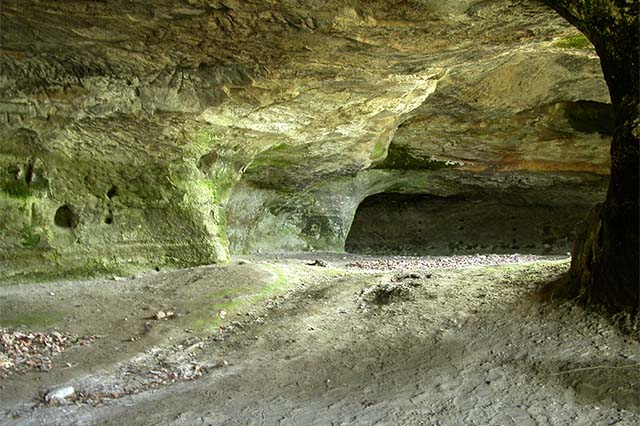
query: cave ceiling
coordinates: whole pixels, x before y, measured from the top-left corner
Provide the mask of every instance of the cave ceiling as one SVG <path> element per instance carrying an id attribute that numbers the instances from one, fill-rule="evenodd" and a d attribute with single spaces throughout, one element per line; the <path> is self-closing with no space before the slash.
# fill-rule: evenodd
<path id="1" fill-rule="evenodd" d="M 150 244 L 159 255 L 184 263 L 200 263 L 226 257 L 230 238 L 293 208 L 284 206 L 283 194 L 299 193 L 339 180 L 329 191 L 356 195 L 349 208 L 372 192 L 401 188 L 397 171 L 434 172 L 424 190 L 442 189 L 456 181 L 495 181 L 495 173 L 537 175 L 546 187 L 555 174 L 585 174 L 587 181 L 607 176 L 611 117 L 609 97 L 595 50 L 573 27 L 540 2 L 521 0 L 449 1 L 410 0 L 380 1 L 295 0 L 115 1 L 4 1 L 1 8 L 2 42 L 0 54 L 0 164 L 3 168 L 5 251 L 28 238 L 42 251 L 71 250 L 81 258 L 91 251 L 104 265 L 104 245 Z M 52 223 L 57 208 L 69 204 L 78 215 L 72 239 Z M 314 216 L 331 216 L 323 205 L 314 205 Z M 415 179 L 405 185 L 412 192 L 422 191 Z M 276 233 L 291 232 L 283 218 Z M 167 247 L 182 254 L 168 256 Z M 128 261 L 142 261 L 131 254 Z"/>

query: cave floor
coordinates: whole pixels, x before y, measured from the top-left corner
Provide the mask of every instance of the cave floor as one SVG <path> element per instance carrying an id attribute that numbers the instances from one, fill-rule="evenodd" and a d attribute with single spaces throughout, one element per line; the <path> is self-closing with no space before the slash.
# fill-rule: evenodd
<path id="1" fill-rule="evenodd" d="M 539 288 L 568 269 L 568 259 L 524 256 L 437 258 L 366 257 L 340 254 L 317 254 L 239 257 L 229 264 L 158 273 L 123 279 L 6 285 L 0 288 L 0 327 L 6 332 L 18 330 L 66 333 L 77 336 L 92 336 L 54 356 L 50 370 L 0 374 L 0 424 L 23 425 L 559 425 L 640 425 L 640 344 L 620 333 L 610 320 L 567 303 L 551 303 L 538 297 Z M 40 399 L 51 389 L 71 385 L 76 393 L 62 403 L 44 404 Z"/>

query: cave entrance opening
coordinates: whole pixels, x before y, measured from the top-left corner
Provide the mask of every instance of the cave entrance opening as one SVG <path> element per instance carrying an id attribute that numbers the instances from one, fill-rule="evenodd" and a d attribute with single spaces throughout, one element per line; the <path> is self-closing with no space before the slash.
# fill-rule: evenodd
<path id="1" fill-rule="evenodd" d="M 529 190 L 517 190 L 511 191 L 483 189 L 476 191 L 447 196 L 385 192 L 367 197 L 358 207 L 345 244 L 346 251 L 353 253 L 370 254 L 418 255 L 503 254 L 519 253 L 526 254 L 567 255 L 574 245 L 577 225 L 582 221 L 597 200 L 598 195 L 587 196 L 581 191 L 562 191 L 558 194 Z"/>

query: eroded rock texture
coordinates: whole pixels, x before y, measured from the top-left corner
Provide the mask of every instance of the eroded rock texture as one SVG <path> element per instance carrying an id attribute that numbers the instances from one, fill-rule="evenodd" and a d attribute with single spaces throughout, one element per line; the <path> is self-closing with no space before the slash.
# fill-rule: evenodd
<path id="1" fill-rule="evenodd" d="M 352 252 L 391 253 L 439 255 L 487 253 L 536 253 L 564 255 L 572 250 L 576 241 L 576 225 L 584 219 L 586 207 L 592 202 L 594 181 L 589 181 L 583 176 L 580 180 L 566 181 L 555 178 L 549 180 L 550 186 L 546 186 L 539 180 L 534 188 L 515 187 L 507 191 L 502 188 L 493 189 L 490 185 L 477 187 L 448 196 L 415 194 L 380 193 L 367 198 L 359 205 L 346 242 L 346 250 Z"/>
<path id="2" fill-rule="evenodd" d="M 588 41 L 551 9 L 533 0 L 449 1 L 169 0 L 128 2 L 115 0 L 99 2 L 73 1 L 3 1 L 1 13 L 2 36 L 0 94 L 0 259 L 3 276 L 69 274 L 209 263 L 227 259 L 229 252 L 343 249 L 357 206 L 368 197 L 382 192 L 447 197 L 484 189 L 505 197 L 523 193 L 547 194 L 540 206 L 562 205 L 567 192 L 580 191 L 578 210 L 586 211 L 605 196 L 613 115 L 598 57 Z"/>

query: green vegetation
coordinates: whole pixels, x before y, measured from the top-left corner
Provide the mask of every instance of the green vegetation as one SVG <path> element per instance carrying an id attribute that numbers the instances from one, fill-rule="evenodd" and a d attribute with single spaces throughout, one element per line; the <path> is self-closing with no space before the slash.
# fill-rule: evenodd
<path id="1" fill-rule="evenodd" d="M 568 36 L 560 39 L 554 42 L 554 46 L 556 47 L 568 49 L 593 50 L 593 46 L 589 40 L 583 35 L 579 34 L 574 36 Z"/>

